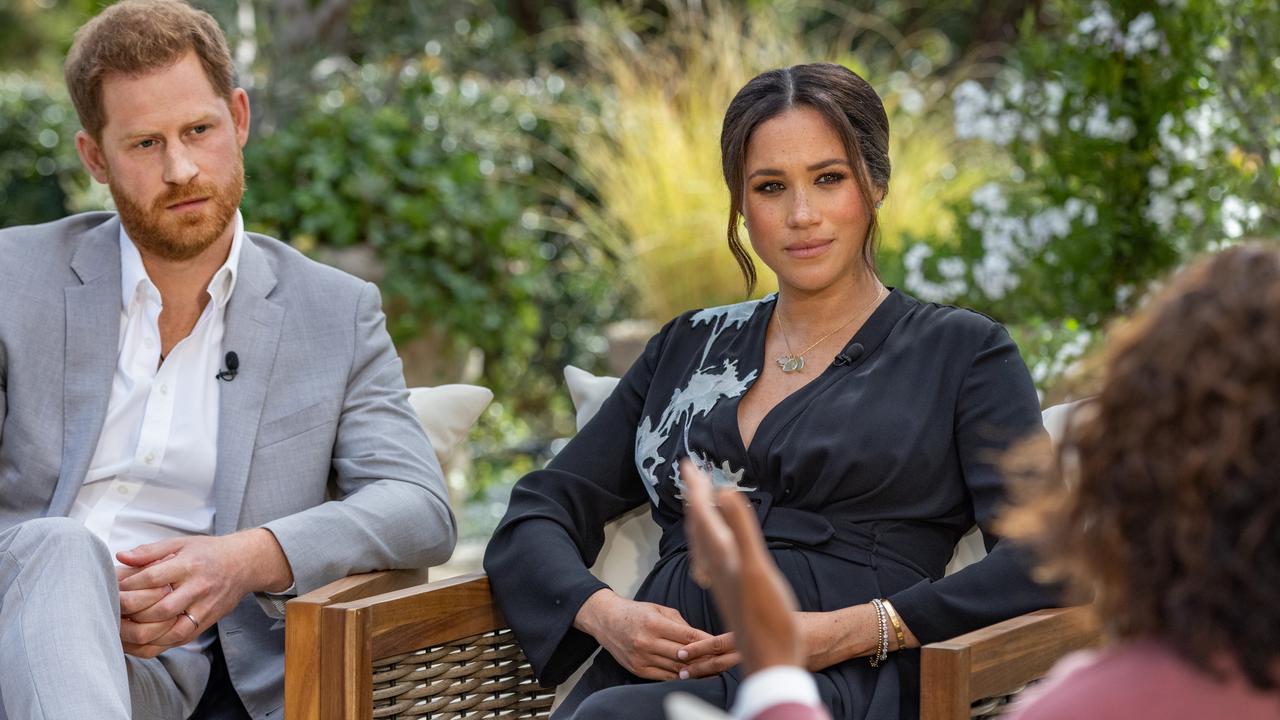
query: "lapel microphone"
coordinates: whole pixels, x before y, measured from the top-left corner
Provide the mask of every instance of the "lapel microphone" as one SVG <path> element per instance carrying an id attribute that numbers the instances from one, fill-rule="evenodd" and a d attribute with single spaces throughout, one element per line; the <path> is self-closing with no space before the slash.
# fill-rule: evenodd
<path id="1" fill-rule="evenodd" d="M 238 355 L 234 352 L 227 352 L 224 358 L 226 369 L 219 372 L 215 375 L 215 379 L 227 382 L 231 381 L 238 375 L 239 362 Z"/>
<path id="2" fill-rule="evenodd" d="M 860 343 L 855 343 L 849 347 L 848 353 L 841 353 L 835 356 L 833 363 L 836 367 L 841 367 L 849 365 L 859 359 L 864 352 L 864 346 Z"/>

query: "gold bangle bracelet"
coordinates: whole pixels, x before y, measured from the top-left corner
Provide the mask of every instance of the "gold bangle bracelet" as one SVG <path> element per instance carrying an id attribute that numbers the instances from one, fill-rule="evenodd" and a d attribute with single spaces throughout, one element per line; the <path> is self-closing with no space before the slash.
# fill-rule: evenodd
<path id="1" fill-rule="evenodd" d="M 888 615 L 894 630 L 897 641 L 897 646 L 896 650 L 902 650 L 905 646 L 905 636 L 900 618 L 896 610 L 888 600 L 882 600 L 882 603 Z"/>

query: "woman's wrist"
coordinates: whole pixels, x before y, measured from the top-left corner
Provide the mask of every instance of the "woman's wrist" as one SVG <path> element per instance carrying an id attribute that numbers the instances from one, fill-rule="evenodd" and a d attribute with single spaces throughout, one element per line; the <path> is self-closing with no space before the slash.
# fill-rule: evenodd
<path id="1" fill-rule="evenodd" d="M 611 610 L 617 600 L 621 599 L 612 589 L 606 587 L 597 591 L 587 598 L 579 609 L 574 619 L 573 627 L 599 640 L 605 631 L 604 627 Z"/>
<path id="2" fill-rule="evenodd" d="M 817 671 L 857 657 L 869 655 L 875 648 L 877 637 L 875 629 L 875 611 L 869 603 L 828 612 L 800 613 L 809 656 L 808 670 Z"/>
<path id="3" fill-rule="evenodd" d="M 889 639 L 891 652 L 919 646 L 916 639 L 898 613 L 896 609 L 889 600 L 883 598 L 882 602 L 888 614 L 892 628 Z"/>

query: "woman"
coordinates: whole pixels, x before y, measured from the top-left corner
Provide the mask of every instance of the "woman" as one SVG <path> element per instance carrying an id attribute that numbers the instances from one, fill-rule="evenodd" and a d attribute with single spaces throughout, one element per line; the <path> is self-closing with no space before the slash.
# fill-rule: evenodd
<path id="1" fill-rule="evenodd" d="M 980 563 L 942 580 L 955 543 L 976 520 L 985 527 L 1003 496 L 1004 481 L 992 462 L 1011 442 L 1040 429 L 1037 395 L 1015 346 L 1001 326 L 969 310 L 923 304 L 880 283 L 874 267 L 875 211 L 889 184 L 888 123 L 881 101 L 867 83 L 845 68 L 820 63 L 767 72 L 748 82 L 728 107 L 721 137 L 724 173 L 731 194 L 728 243 L 751 286 L 756 272 L 736 232 L 741 217 L 756 253 L 777 276 L 779 292 L 762 300 L 687 313 L 666 324 L 595 416 L 548 467 L 520 480 L 484 560 L 499 604 L 544 684 L 559 684 L 600 645 L 605 648 L 557 713 L 557 718 L 661 718 L 661 699 L 672 690 L 686 690 L 724 708 L 733 701 L 740 678 L 736 654 L 709 596 L 690 578 L 677 462 L 690 457 L 721 486 L 737 486 L 755 506 L 775 559 L 798 597 L 800 625 L 823 700 L 836 718 L 917 716 L 918 654 L 895 651 L 942 639 L 1054 603 L 1051 594 L 1031 581 L 1019 556 L 1002 542 Z M 632 601 L 618 596 L 587 571 L 600 549 L 604 522 L 646 502 L 663 531 L 659 560 Z"/>
<path id="2" fill-rule="evenodd" d="M 1053 456 L 1028 450 L 1014 455 L 1021 471 L 1051 483 L 1031 483 L 1027 495 L 1035 498 L 1006 520 L 1008 531 L 1035 540 L 1044 550 L 1048 571 L 1093 594 L 1097 615 L 1116 642 L 1096 656 L 1064 659 L 1040 699 L 1027 704 L 1019 720 L 1154 718 L 1227 718 L 1243 720 L 1280 717 L 1280 422 L 1280 250 L 1247 245 L 1226 251 L 1182 274 L 1134 320 L 1111 335 L 1100 396 L 1068 432 L 1061 450 L 1071 463 L 1041 462 Z"/>

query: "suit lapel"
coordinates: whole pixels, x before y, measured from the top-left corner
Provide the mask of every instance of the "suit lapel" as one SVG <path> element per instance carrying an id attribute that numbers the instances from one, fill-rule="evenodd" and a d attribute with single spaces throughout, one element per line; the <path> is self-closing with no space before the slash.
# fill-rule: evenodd
<path id="1" fill-rule="evenodd" d="M 66 336 L 64 368 L 64 431 L 62 460 L 58 482 L 48 510 L 50 516 L 64 516 L 68 514 L 87 474 L 107 412 L 118 352 L 121 305 L 121 263 L 119 249 L 119 220 L 113 219 L 87 232 L 70 265 L 82 283 L 65 289 Z"/>
<path id="2" fill-rule="evenodd" d="M 234 380 L 221 384 L 218 429 L 218 455 L 215 476 L 215 534 L 222 535 L 236 530 L 249 473 L 253 450 L 274 362 L 285 309 L 267 298 L 277 281 L 265 255 L 247 235 L 241 252 L 235 289 L 227 306 L 223 352 L 237 352 L 240 364 L 239 374 Z"/>

